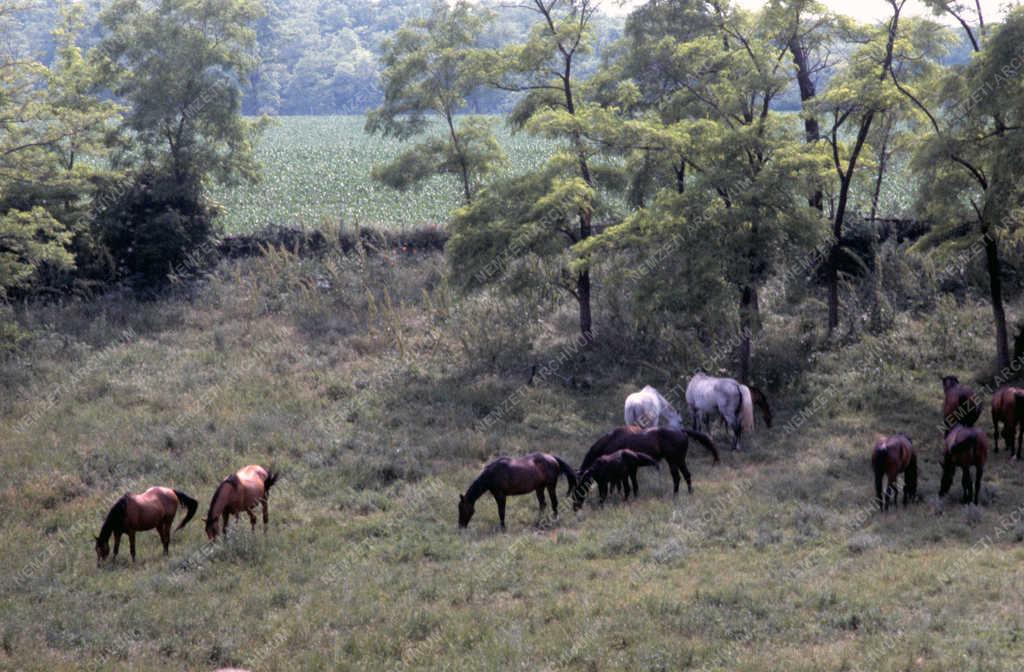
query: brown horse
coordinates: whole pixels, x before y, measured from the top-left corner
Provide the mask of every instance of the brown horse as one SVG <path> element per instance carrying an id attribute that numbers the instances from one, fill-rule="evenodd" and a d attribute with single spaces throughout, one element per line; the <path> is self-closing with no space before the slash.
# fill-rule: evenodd
<path id="1" fill-rule="evenodd" d="M 944 400 L 942 409 L 946 436 L 950 432 L 952 427 L 957 424 L 968 427 L 973 426 L 979 419 L 981 412 L 981 402 L 970 387 L 961 384 L 955 376 L 947 376 L 942 379 L 944 394 Z"/>
<path id="2" fill-rule="evenodd" d="M 978 504 L 984 465 L 987 459 L 988 443 L 985 432 L 978 428 L 955 425 L 946 436 L 943 454 L 942 473 L 939 496 L 944 497 L 950 489 L 957 467 L 963 470 L 962 484 L 963 494 L 961 502 Z M 975 467 L 975 477 L 972 485 L 970 467 Z"/>
<path id="3" fill-rule="evenodd" d="M 135 533 L 156 528 L 160 536 L 164 555 L 168 555 L 172 523 L 180 503 L 188 512 L 177 528 L 181 529 L 193 518 L 199 502 L 182 492 L 164 487 L 152 487 L 140 494 L 126 493 L 115 503 L 106 516 L 99 534 L 94 540 L 98 566 L 110 555 L 109 536 L 114 535 L 113 559 L 117 557 L 122 534 L 127 534 L 129 541 L 132 561 L 136 561 Z"/>
<path id="4" fill-rule="evenodd" d="M 991 413 L 993 424 L 994 452 L 999 453 L 1000 423 L 1003 423 L 1003 439 L 1009 449 L 1011 458 L 1014 456 L 1015 447 L 1019 459 L 1021 439 L 1024 434 L 1024 388 L 1009 386 L 1002 386 L 994 394 L 991 401 Z"/>
<path id="5" fill-rule="evenodd" d="M 648 455 L 625 449 L 597 459 L 579 478 L 580 483 L 572 492 L 574 502 L 573 509 L 578 510 L 582 507 L 592 481 L 598 484 L 600 503 L 604 504 L 610 488 L 623 490 L 625 502 L 629 500 L 631 480 L 634 494 L 638 496 L 637 471 L 640 466 L 652 466 L 659 470 L 658 462 Z"/>
<path id="6" fill-rule="evenodd" d="M 668 463 L 673 482 L 673 495 L 678 493 L 681 472 L 687 484 L 688 492 L 693 493 L 691 475 L 686 464 L 686 456 L 688 449 L 688 437 L 693 437 L 712 454 L 715 463 L 719 463 L 719 454 L 710 437 L 703 433 L 695 430 L 664 427 L 654 427 L 645 429 L 632 425 L 626 425 L 610 431 L 595 442 L 587 452 L 580 469 L 581 473 L 587 470 L 598 458 L 625 449 L 650 456 L 656 461 L 664 459 Z"/>
<path id="7" fill-rule="evenodd" d="M 473 482 L 465 494 L 460 495 L 458 507 L 458 524 L 461 529 L 467 527 L 475 511 L 475 502 L 486 492 L 490 492 L 496 501 L 501 529 L 505 531 L 505 511 L 506 497 L 527 494 L 535 491 L 539 505 L 539 516 L 543 514 L 546 505 L 543 491 L 548 490 L 554 516 L 558 517 L 558 502 L 555 489 L 560 474 L 565 474 L 569 484 L 568 494 L 576 487 L 577 481 L 576 473 L 569 464 L 557 456 L 537 452 L 518 458 L 501 457 L 487 465 Z"/>
<path id="8" fill-rule="evenodd" d="M 900 473 L 904 473 L 904 481 L 903 506 L 916 499 L 918 479 L 917 457 L 908 435 L 901 433 L 893 436 L 880 438 L 874 447 L 871 459 L 875 482 L 876 498 L 882 512 L 891 507 L 895 507 L 897 491 L 896 481 Z M 884 497 L 882 491 L 883 477 L 888 479 Z"/>
<path id="9" fill-rule="evenodd" d="M 766 395 L 758 388 L 752 386 L 748 386 L 753 404 L 760 412 L 767 428 L 772 428 L 772 413 Z"/>
<path id="10" fill-rule="evenodd" d="M 267 499 L 270 488 L 278 481 L 279 475 L 258 465 L 248 465 L 223 480 L 217 488 L 211 500 L 209 511 L 205 519 L 205 527 L 208 538 L 212 541 L 222 532 L 227 533 L 229 515 L 233 514 L 237 520 L 241 512 L 248 513 L 253 531 L 256 526 L 256 517 L 252 510 L 259 504 L 262 508 L 262 517 L 265 534 L 268 526 L 268 512 Z M 223 520 L 223 531 L 218 523 Z"/>

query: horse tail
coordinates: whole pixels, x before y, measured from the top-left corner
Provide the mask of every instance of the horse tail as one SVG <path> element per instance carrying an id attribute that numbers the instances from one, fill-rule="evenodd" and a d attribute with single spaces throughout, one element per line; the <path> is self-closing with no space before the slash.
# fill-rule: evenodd
<path id="1" fill-rule="evenodd" d="M 683 428 L 682 431 L 696 440 L 712 454 L 714 459 L 714 463 L 718 463 L 720 460 L 718 451 L 710 436 L 702 432 Z"/>
<path id="2" fill-rule="evenodd" d="M 280 472 L 275 472 L 271 470 L 268 470 L 268 475 L 264 482 L 264 497 L 266 497 L 269 493 L 270 488 L 276 483 L 280 476 Z"/>
<path id="3" fill-rule="evenodd" d="M 557 456 L 552 456 L 556 461 L 560 469 L 561 473 L 565 475 L 569 485 L 566 495 L 568 497 L 577 486 L 577 474 L 573 467 L 566 462 L 561 458 Z"/>
<path id="4" fill-rule="evenodd" d="M 178 490 L 174 490 L 173 492 L 181 504 L 186 507 L 187 512 L 184 518 L 176 529 L 179 530 L 183 528 L 193 517 L 197 510 L 198 504 L 197 500 Z"/>
<path id="5" fill-rule="evenodd" d="M 740 385 L 740 390 L 742 398 L 740 423 L 744 432 L 750 432 L 754 430 L 754 422 L 752 396 L 749 388 L 745 385 Z"/>

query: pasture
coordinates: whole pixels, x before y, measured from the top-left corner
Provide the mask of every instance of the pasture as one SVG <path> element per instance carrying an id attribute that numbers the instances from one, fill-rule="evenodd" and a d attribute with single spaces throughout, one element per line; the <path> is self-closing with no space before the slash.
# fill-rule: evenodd
<path id="1" fill-rule="evenodd" d="M 5 438 L 0 457 L 0 561 L 4 568 L 0 669 L 202 669 L 236 665 L 255 670 L 781 670 L 1018 671 L 1024 658 L 1024 519 L 1024 468 L 1001 452 L 990 457 L 979 508 L 958 505 L 959 482 L 948 500 L 938 501 L 942 373 L 975 383 L 990 362 L 984 304 L 966 301 L 915 317 L 902 314 L 888 336 L 818 355 L 798 382 L 771 392 L 776 426 L 749 436 L 747 452 L 733 453 L 719 427 L 720 466 L 698 447 L 689 452 L 695 493 L 672 499 L 668 471 L 640 470 L 640 500 L 624 505 L 616 494 L 602 510 L 591 500 L 575 515 L 560 479 L 561 518 L 536 528 L 533 496 L 509 499 L 507 534 L 499 534 L 493 501 L 482 498 L 467 532 L 457 531 L 455 503 L 485 462 L 502 453 L 552 452 L 576 465 L 597 436 L 622 421 L 622 399 L 648 381 L 664 390 L 686 380 L 665 380 L 602 348 L 571 356 L 556 376 L 526 384 L 527 368 L 481 368 L 476 329 L 499 331 L 486 298 L 455 305 L 445 287 L 439 254 L 400 259 L 333 255 L 310 261 L 275 252 L 265 258 L 224 263 L 206 282 L 156 303 L 116 297 L 65 309 L 40 306 L 18 317 L 36 335 L 20 357 L 3 361 L 0 412 Z M 173 486 L 199 499 L 199 515 L 172 539 L 169 558 L 162 558 L 156 533 L 140 533 L 135 567 L 123 549 L 117 565 L 97 568 L 91 540 L 117 496 L 151 485 Z M 224 540 L 208 545 L 200 519 L 219 480 L 249 462 L 271 465 L 283 474 L 269 497 L 270 534 L 251 533 L 244 518 Z M 908 431 L 921 457 L 921 503 L 884 515 L 876 512 L 869 459 L 876 432 Z M 556 359 L 566 349 L 552 328 L 533 342 L 538 359 Z M 762 348 L 793 341 L 784 320 L 772 320 Z M 555 314 L 551 323 L 571 323 L 571 314 Z M 942 317 L 955 309 L 955 329 Z"/>

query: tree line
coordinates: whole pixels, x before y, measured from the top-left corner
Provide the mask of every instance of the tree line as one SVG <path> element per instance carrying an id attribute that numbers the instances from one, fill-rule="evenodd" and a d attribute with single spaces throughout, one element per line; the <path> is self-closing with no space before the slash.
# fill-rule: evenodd
<path id="1" fill-rule="evenodd" d="M 397 188 L 408 188 L 427 175 L 450 174 L 461 183 L 465 204 L 450 220 L 448 254 L 454 277 L 466 288 L 519 293 L 544 286 L 575 305 L 581 335 L 593 332 L 594 282 L 599 279 L 606 302 L 627 288 L 629 329 L 656 341 L 671 328 L 701 343 L 724 333 L 739 333 L 738 376 L 746 381 L 752 372 L 752 347 L 763 321 L 761 294 L 788 278 L 823 298 L 822 322 L 831 336 L 841 331 L 844 287 L 870 269 L 882 283 L 879 253 L 889 234 L 876 220 L 883 187 L 905 190 L 923 229 L 898 251 L 901 258 L 953 259 L 973 248 L 985 273 L 999 367 L 1010 360 L 1003 290 L 1008 264 L 1015 267 L 1022 218 L 1024 155 L 1024 10 L 1014 9 L 997 23 L 972 4 L 927 0 L 936 18 L 908 17 L 904 0 L 888 0 L 888 17 L 874 24 L 860 24 L 810 0 L 772 0 L 756 12 L 719 0 L 649 0 L 626 17 L 622 37 L 603 50 L 596 69 L 579 67 L 594 47 L 597 4 L 592 0 L 528 0 L 518 8 L 532 23 L 527 39 L 495 49 L 482 42 L 494 12 L 470 2 L 435 2 L 428 16 L 409 21 L 382 46 L 384 103 L 369 116 L 368 131 L 420 140 L 394 162 L 377 167 L 376 176 Z M 515 104 L 504 119 L 516 129 L 550 138 L 558 148 L 548 162 L 527 175 L 496 178 L 492 168 L 502 160 L 486 121 L 461 115 L 481 89 L 516 93 Z M 794 89 L 800 95 L 800 114 L 785 114 L 778 99 Z M 675 250 L 657 270 L 638 272 L 670 243 Z M 420 137 L 430 117 L 442 119 L 446 134 Z M 965 43 L 972 53 L 965 59 L 950 57 Z M 790 271 L 812 257 L 807 273 Z"/>

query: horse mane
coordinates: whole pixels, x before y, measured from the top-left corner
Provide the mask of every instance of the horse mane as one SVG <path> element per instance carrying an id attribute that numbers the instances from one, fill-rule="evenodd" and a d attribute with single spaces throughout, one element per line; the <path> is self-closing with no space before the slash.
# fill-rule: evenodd
<path id="1" fill-rule="evenodd" d="M 102 541 L 108 540 L 112 533 L 120 533 L 124 531 L 124 519 L 126 514 L 128 499 L 128 493 L 120 497 L 110 509 L 102 525 L 99 538 Z"/>
<path id="2" fill-rule="evenodd" d="M 219 484 L 212 498 L 206 518 L 207 526 L 214 517 L 213 514 L 214 507 L 220 496 L 223 489 L 227 486 L 234 488 L 239 484 L 239 480 L 236 474 L 231 474 Z"/>
<path id="3" fill-rule="evenodd" d="M 491 475 L 490 464 L 484 470 L 471 484 L 467 490 L 465 496 L 466 500 L 471 504 L 478 500 L 488 488 L 486 481 Z"/>

